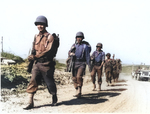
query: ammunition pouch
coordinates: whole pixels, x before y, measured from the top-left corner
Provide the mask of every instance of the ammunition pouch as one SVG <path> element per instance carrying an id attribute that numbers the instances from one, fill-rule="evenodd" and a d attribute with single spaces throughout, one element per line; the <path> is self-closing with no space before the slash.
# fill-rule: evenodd
<path id="1" fill-rule="evenodd" d="M 80 59 L 76 59 L 75 62 L 86 62 L 86 60 Z"/>
<path id="2" fill-rule="evenodd" d="M 94 65 L 99 66 L 101 65 L 102 61 L 98 62 L 94 62 Z"/>
<path id="3" fill-rule="evenodd" d="M 47 59 L 47 57 L 44 57 L 36 59 L 36 62 L 42 63 L 50 61 L 50 60 Z"/>

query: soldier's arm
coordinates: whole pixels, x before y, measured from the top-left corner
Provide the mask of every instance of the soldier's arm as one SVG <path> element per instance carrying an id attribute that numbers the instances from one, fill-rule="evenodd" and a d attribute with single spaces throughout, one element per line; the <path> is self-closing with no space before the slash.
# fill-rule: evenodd
<path id="1" fill-rule="evenodd" d="M 102 61 L 101 66 L 100 64 L 99 68 L 100 70 L 102 66 L 103 66 L 105 62 L 105 53 L 103 51 Z"/>
<path id="2" fill-rule="evenodd" d="M 68 57 L 72 56 L 73 55 L 74 57 L 75 53 L 75 45 L 74 43 L 71 47 L 71 48 L 68 53 Z"/>
<path id="3" fill-rule="evenodd" d="M 46 43 L 46 50 L 39 54 L 37 54 L 36 53 L 35 58 L 39 58 L 43 56 L 47 55 L 51 48 L 54 40 L 54 37 L 51 35 L 48 36 L 48 41 Z"/>
<path id="4" fill-rule="evenodd" d="M 94 51 L 90 58 L 91 58 L 92 62 L 95 58 L 94 59 L 95 52 L 96 51 Z"/>
<path id="5" fill-rule="evenodd" d="M 91 72 L 91 68 L 90 70 L 91 66 L 90 57 L 90 53 L 88 47 L 89 46 L 86 46 L 85 51 L 86 62 L 89 68 L 90 73 Z"/>

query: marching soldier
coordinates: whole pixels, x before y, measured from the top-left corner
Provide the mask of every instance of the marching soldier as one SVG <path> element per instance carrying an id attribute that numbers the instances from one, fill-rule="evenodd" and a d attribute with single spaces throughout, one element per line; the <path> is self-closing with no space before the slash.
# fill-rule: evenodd
<path id="1" fill-rule="evenodd" d="M 36 25 L 39 32 L 35 37 L 34 39 L 32 53 L 28 58 L 29 61 L 34 61 L 33 67 L 32 70 L 32 76 L 27 88 L 27 90 L 26 90 L 29 95 L 29 102 L 28 106 L 23 109 L 27 110 L 30 109 L 34 107 L 33 97 L 36 92 L 41 81 L 42 76 L 47 86 L 49 93 L 52 94 L 52 104 L 53 106 L 57 105 L 57 90 L 54 78 L 55 64 L 56 64 L 54 60 L 53 62 L 53 58 L 56 56 L 57 50 L 57 49 L 59 46 L 59 39 L 55 34 L 51 35 L 51 34 L 47 32 L 46 27 L 48 27 L 48 25 L 47 18 L 44 16 L 39 16 L 36 18 L 35 25 Z M 57 42 L 56 40 L 57 38 Z"/>
<path id="2" fill-rule="evenodd" d="M 106 55 L 107 59 L 105 61 L 105 70 L 104 68 L 106 77 L 106 81 L 108 84 L 108 86 L 111 85 L 112 73 L 113 68 L 112 63 L 112 59 L 110 59 L 111 55 L 112 54 L 108 53 Z"/>
<path id="3" fill-rule="evenodd" d="M 71 66 L 73 67 L 72 70 L 73 79 L 72 77 L 74 84 L 74 86 L 76 90 L 76 95 L 73 96 L 79 98 L 80 98 L 82 93 L 83 79 L 84 78 L 82 78 L 85 73 L 86 65 L 87 63 L 89 67 L 89 71 L 90 69 L 90 52 L 91 48 L 90 45 L 85 44 L 83 40 L 84 39 L 84 35 L 83 32 L 78 32 L 76 35 L 76 40 L 75 44 L 72 45 L 71 49 L 70 49 L 68 54 L 70 55 L 68 56 L 74 56 L 73 58 L 74 64 Z M 73 50 L 75 51 L 72 51 Z"/>
<path id="4" fill-rule="evenodd" d="M 113 66 L 112 77 L 114 81 L 115 82 L 116 82 L 117 74 L 117 64 L 115 58 L 114 60 L 115 55 L 113 53 L 112 66 Z"/>
<path id="5" fill-rule="evenodd" d="M 117 74 L 116 81 L 118 81 L 119 75 L 120 74 L 122 70 L 122 67 L 121 60 L 119 59 L 116 60 L 117 68 Z"/>
<path id="6" fill-rule="evenodd" d="M 91 66 L 93 66 L 91 74 L 91 77 L 93 85 L 93 91 L 97 90 L 96 89 L 96 85 L 95 83 L 96 77 L 95 79 L 96 75 L 96 72 L 98 77 L 99 90 L 98 88 L 99 92 L 101 90 L 102 78 L 101 79 L 102 75 L 102 72 L 103 66 L 105 59 L 105 53 L 101 50 L 103 46 L 102 43 L 98 43 L 96 46 L 96 51 L 94 51 L 91 57 L 91 59 L 93 62 L 92 61 L 93 65 Z"/>

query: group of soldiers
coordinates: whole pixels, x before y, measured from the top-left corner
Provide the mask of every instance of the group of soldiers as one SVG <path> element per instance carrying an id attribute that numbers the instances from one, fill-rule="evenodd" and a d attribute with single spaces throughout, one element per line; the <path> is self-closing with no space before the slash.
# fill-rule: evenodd
<path id="1" fill-rule="evenodd" d="M 111 54 L 109 53 L 106 54 L 107 59 L 105 59 L 105 52 L 103 52 L 102 47 L 103 49 L 103 44 L 101 43 L 97 43 L 96 48 L 96 49 L 92 54 L 90 57 L 91 48 L 90 44 L 88 42 L 84 41 L 83 42 L 84 36 L 83 32 L 78 32 L 76 35 L 76 42 L 74 43 L 69 51 L 68 55 L 68 59 L 66 61 L 67 68 L 66 71 L 71 72 L 73 77 L 74 86 L 77 92 L 75 96 L 76 97 L 81 97 L 83 81 L 83 75 L 85 75 L 85 72 L 86 64 L 88 65 L 90 73 L 91 73 L 91 78 L 93 85 L 93 89 L 91 90 L 95 91 L 96 89 L 96 83 L 95 85 L 96 79 L 96 75 L 97 73 L 98 91 L 101 91 L 102 77 L 103 71 L 105 72 L 106 80 L 106 81 L 108 85 L 112 85 L 112 81 L 115 82 L 117 82 L 119 77 L 119 73 L 121 72 L 122 68 L 120 59 L 114 59 L 115 54 L 114 56 L 113 54 L 113 59 L 109 58 L 111 57 Z"/>
<path id="2" fill-rule="evenodd" d="M 115 54 L 114 56 L 113 54 L 113 59 L 109 58 L 111 57 L 111 54 L 109 53 L 106 54 L 107 59 L 105 61 L 104 69 L 106 77 L 106 80 L 108 84 L 108 86 L 111 85 L 113 79 L 113 82 L 117 82 L 119 77 L 119 73 L 120 73 L 122 69 L 121 60 L 119 59 L 114 59 Z"/>
<path id="3" fill-rule="evenodd" d="M 49 93 L 52 94 L 52 102 L 51 106 L 56 106 L 58 101 L 57 94 L 57 88 L 55 83 L 54 74 L 56 62 L 55 63 L 54 57 L 56 56 L 59 45 L 59 38 L 55 33 L 51 34 L 47 32 L 46 27 L 48 27 L 48 22 L 46 17 L 44 16 L 38 16 L 35 22 L 34 23 L 37 28 L 39 32 L 39 33 L 35 35 L 33 42 L 32 52 L 30 56 L 28 58 L 29 62 L 28 69 L 27 71 L 32 73 L 31 79 L 27 87 L 27 91 L 29 100 L 28 105 L 23 109 L 27 110 L 32 109 L 34 106 L 34 96 L 38 89 L 38 85 L 41 83 L 41 79 L 45 79 L 44 80 L 47 86 Z M 86 66 L 88 66 L 91 73 L 91 76 L 94 88 L 92 89 L 94 90 L 96 89 L 95 78 L 97 72 L 98 78 L 99 90 L 101 90 L 102 78 L 102 74 L 103 66 L 105 66 L 105 73 L 107 78 L 107 82 L 111 84 L 111 79 L 118 80 L 119 74 L 121 67 L 120 60 L 118 60 L 110 59 L 110 54 L 108 53 L 106 54 L 107 58 L 105 61 L 105 52 L 102 51 L 102 47 L 103 47 L 101 43 L 96 44 L 96 51 L 93 52 L 92 56 L 90 56 L 91 48 L 90 44 L 86 41 L 83 41 L 84 37 L 85 39 L 83 32 L 77 32 L 75 38 L 75 42 L 71 47 L 71 48 L 68 53 L 67 66 L 67 71 L 72 72 L 72 79 L 74 83 L 74 87 L 77 93 L 73 96 L 79 98 L 80 98 L 82 94 L 83 78 L 85 74 Z M 92 60 L 92 65 L 91 63 Z"/>

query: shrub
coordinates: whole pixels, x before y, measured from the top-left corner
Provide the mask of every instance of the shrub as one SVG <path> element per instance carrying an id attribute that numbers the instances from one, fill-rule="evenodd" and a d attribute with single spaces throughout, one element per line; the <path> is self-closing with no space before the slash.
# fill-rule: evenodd
<path id="1" fill-rule="evenodd" d="M 17 56 L 11 53 L 7 52 L 2 52 L 1 55 L 2 57 L 6 57 L 7 59 L 11 59 L 15 61 L 17 62 L 15 63 L 19 63 L 19 64 L 23 62 L 24 62 L 23 58 L 22 58 L 19 56 Z"/>

